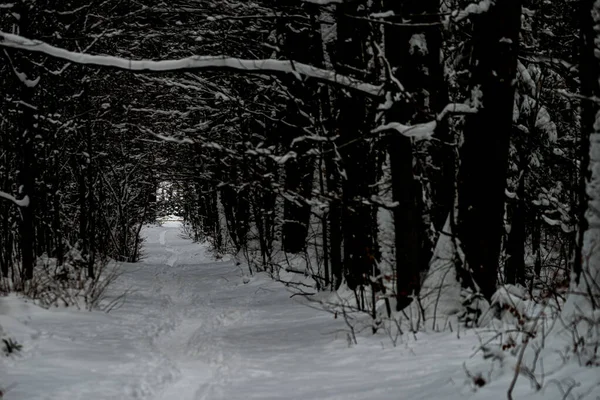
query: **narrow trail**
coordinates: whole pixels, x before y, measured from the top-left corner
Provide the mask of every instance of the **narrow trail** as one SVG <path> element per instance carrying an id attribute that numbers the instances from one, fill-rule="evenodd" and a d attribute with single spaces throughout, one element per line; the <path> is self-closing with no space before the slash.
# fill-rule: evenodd
<path id="1" fill-rule="evenodd" d="M 148 351 L 156 355 L 171 372 L 172 378 L 156 385 L 152 398 L 161 399 L 203 399 L 218 398 L 227 382 L 227 377 L 231 372 L 235 354 L 231 352 L 225 354 L 219 344 L 218 330 L 229 323 L 241 322 L 245 314 L 238 309 L 231 313 L 214 306 L 213 301 L 217 293 L 228 289 L 218 281 L 228 282 L 228 278 L 224 276 L 234 277 L 240 273 L 230 262 L 212 262 L 205 254 L 205 248 L 182 237 L 180 226 L 176 223 L 168 223 L 159 229 L 152 229 L 145 232 L 145 248 L 144 273 L 138 270 L 131 274 L 132 284 L 138 286 L 152 273 L 152 282 L 146 282 L 153 289 L 148 295 L 159 295 L 161 299 L 158 311 L 162 318 L 157 329 L 149 331 L 148 341 L 150 345 Z M 148 308 L 140 313 L 144 319 L 151 320 L 156 314 L 156 309 Z M 157 302 L 147 301 L 149 305 Z M 157 231 L 161 232 L 156 240 Z M 153 371 L 148 371 L 151 377 Z"/>
<path id="2" fill-rule="evenodd" d="M 124 305 L 108 314 L 27 308 L 19 315 L 29 315 L 21 319 L 33 340 L 22 358 L 0 365 L 0 379 L 18 384 L 5 399 L 91 400 L 102 399 L 186 400 L 309 399 L 423 399 L 448 397 L 448 387 L 457 393 L 463 384 L 456 385 L 448 376 L 462 375 L 462 362 L 473 343 L 457 340 L 447 344 L 452 347 L 443 353 L 431 352 L 432 344 L 424 340 L 421 350 L 406 347 L 391 350 L 389 340 L 383 337 L 349 349 L 344 322 L 290 298 L 290 293 L 280 284 L 263 275 L 244 280 L 241 270 L 230 261 L 214 261 L 207 252 L 206 247 L 183 237 L 179 223 L 170 223 L 144 229 L 144 248 L 142 262 L 122 265 L 123 274 L 110 290 L 114 296 L 129 291 Z"/>
<path id="3" fill-rule="evenodd" d="M 205 248 L 182 237 L 178 224 L 146 231 L 144 274 L 139 269 L 131 277 L 138 287 L 154 270 L 151 295 L 159 296 L 161 307 L 144 311 L 144 318 L 153 319 L 156 313 L 162 315 L 161 325 L 150 336 L 151 351 L 172 371 L 171 378 L 157 386 L 151 398 L 168 400 L 179 399 L 209 400 L 216 399 L 337 399 L 397 398 L 400 381 L 405 392 L 413 392 L 412 398 L 419 397 L 419 387 L 425 382 L 437 381 L 438 388 L 447 384 L 447 370 L 457 368 L 441 362 L 444 356 L 428 354 L 420 360 L 430 365 L 421 373 L 415 373 L 414 365 L 399 367 L 405 372 L 401 380 L 398 371 L 390 370 L 382 374 L 381 368 L 375 368 L 378 357 L 364 357 L 374 348 L 354 349 L 350 354 L 343 322 L 290 299 L 290 295 L 279 283 L 257 278 L 244 285 L 241 270 L 230 262 L 215 262 L 205 254 Z M 391 359 L 400 355 L 382 351 L 378 359 Z M 360 365 L 365 367 L 360 374 L 366 381 L 359 380 L 353 366 Z M 457 347 L 457 353 L 464 354 L 464 344 Z M 444 372 L 444 378 L 436 377 L 437 370 Z M 149 299 L 148 304 L 158 303 Z"/>

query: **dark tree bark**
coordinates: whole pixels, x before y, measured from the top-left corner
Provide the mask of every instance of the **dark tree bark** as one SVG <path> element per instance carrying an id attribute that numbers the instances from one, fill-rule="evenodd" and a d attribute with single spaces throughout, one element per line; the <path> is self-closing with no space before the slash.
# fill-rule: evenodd
<path id="1" fill-rule="evenodd" d="M 319 93 L 321 112 L 321 116 L 330 139 L 330 141 L 323 143 L 323 163 L 324 171 L 320 171 L 321 180 L 325 173 L 325 182 L 327 190 L 327 195 L 330 199 L 329 204 L 329 210 L 324 217 L 323 226 L 323 237 L 324 255 L 326 252 L 329 263 L 331 277 L 330 282 L 332 290 L 337 290 L 340 286 L 343 280 L 343 268 L 342 245 L 343 241 L 341 220 L 342 216 L 341 191 L 341 182 L 342 178 L 339 172 L 339 166 L 337 160 L 338 152 L 334 142 L 336 131 L 336 122 L 333 117 L 329 87 L 322 87 Z"/>
<path id="2" fill-rule="evenodd" d="M 88 191 L 86 179 L 86 171 L 82 161 L 78 159 L 74 161 L 75 169 L 78 173 L 79 221 L 79 235 L 81 242 L 81 251 L 83 255 L 86 255 L 88 251 L 88 210 L 87 191 Z"/>
<path id="3" fill-rule="evenodd" d="M 0 255 L 0 264 L 2 275 L 5 278 L 9 277 L 9 270 L 12 266 L 12 255 L 13 247 L 12 245 L 13 235 L 9 233 L 9 208 L 4 206 L 3 211 L 0 215 L 2 219 L 2 240 L 0 240 L 0 243 L 2 243 L 2 247 Z"/>
<path id="4" fill-rule="evenodd" d="M 33 270 L 35 262 L 35 207 L 36 203 L 35 184 L 35 172 L 36 168 L 34 155 L 36 130 L 35 125 L 35 112 L 32 106 L 34 102 L 35 86 L 28 86 L 19 81 L 15 84 L 20 85 L 22 105 L 20 105 L 21 129 L 19 141 L 21 164 L 18 178 L 22 191 L 22 196 L 29 196 L 29 204 L 21 209 L 21 221 L 19 227 L 21 251 L 21 256 L 23 279 L 28 280 L 33 279 Z M 20 33 L 25 36 L 29 35 L 29 7 L 24 1 L 19 3 L 19 12 L 20 16 L 19 25 Z M 33 80 L 33 65 L 23 57 L 18 57 L 15 63 L 18 68 L 27 75 L 27 78 Z"/>
<path id="5" fill-rule="evenodd" d="M 0 205 L 0 230 L 0 265 L 3 277 L 8 278 L 10 270 L 14 275 L 13 253 L 14 250 L 13 245 L 14 235 L 12 229 L 12 218 L 11 211 L 14 205 L 4 200 Z M 0 138 L 3 151 L 0 155 L 0 168 L 2 181 L 0 181 L 0 189 L 8 188 L 10 184 L 8 165 L 10 160 L 9 155 L 13 150 L 13 136 L 8 132 L 7 125 L 0 125 L 3 129 L 0 133 Z M 6 113 L 8 108 L 6 104 L 2 106 L 2 112 Z"/>
<path id="6" fill-rule="evenodd" d="M 387 25 L 385 29 L 385 55 L 396 77 L 403 85 L 406 93 L 401 94 L 403 101 L 397 102 L 386 115 L 388 121 L 409 124 L 424 122 L 431 119 L 438 109 L 446 105 L 447 97 L 439 55 L 441 44 L 441 34 L 438 26 L 433 25 L 426 28 L 410 28 L 394 25 Z M 410 302 L 406 297 L 420 288 L 420 271 L 426 268 L 431 257 L 432 244 L 428 242 L 425 232 L 427 226 L 423 223 L 422 188 L 415 179 L 413 170 L 414 160 L 411 139 L 396 134 L 389 139 L 389 151 L 392 180 L 392 199 L 399 204 L 393 210 L 395 231 L 397 308 L 401 309 Z M 438 0 L 413 1 L 385 0 L 384 9 L 394 11 L 396 18 L 408 17 L 415 22 L 436 22 L 439 5 Z M 434 201 L 439 203 L 436 209 L 438 214 L 444 214 L 444 220 L 449 211 L 452 197 L 448 192 L 452 193 L 452 180 L 439 179 Z M 446 153 L 440 152 L 440 158 L 445 157 Z M 451 169 L 446 175 L 452 174 Z"/>
<path id="7" fill-rule="evenodd" d="M 517 197 L 513 212 L 510 232 L 508 236 L 507 247 L 506 251 L 508 256 L 504 269 L 505 273 L 505 282 L 511 284 L 520 284 L 525 286 L 525 253 L 526 231 L 526 215 L 525 192 L 525 179 L 526 171 L 523 167 L 517 190 Z"/>
<path id="8" fill-rule="evenodd" d="M 343 180 L 342 211 L 341 215 L 344 247 L 344 275 L 349 288 L 354 290 L 370 283 L 368 277 L 373 274 L 374 260 L 373 253 L 374 241 L 372 225 L 377 221 L 373 221 L 372 206 L 364 203 L 364 200 L 369 200 L 372 193 L 371 186 L 374 182 L 373 170 L 374 166 L 370 156 L 371 152 L 370 144 L 366 139 L 370 126 L 367 100 L 358 93 L 341 92 L 337 104 L 337 132 L 340 138 L 339 151 L 342 157 L 342 165 L 346 175 Z M 367 43 L 368 25 L 346 15 L 360 15 L 359 5 L 352 3 L 337 6 L 337 39 L 335 59 L 336 69 L 345 74 L 357 75 L 366 75 L 357 71 L 366 71 L 368 52 Z"/>
<path id="9" fill-rule="evenodd" d="M 582 106 L 582 132 L 580 140 L 580 165 L 577 213 L 579 224 L 577 234 L 573 271 L 578 283 L 582 270 L 584 261 L 582 257 L 583 252 L 584 234 L 589 227 L 586 217 L 588 206 L 588 197 L 586 193 L 586 186 L 591 177 L 590 162 L 590 142 L 589 133 L 595 131 L 594 126 L 596 114 L 598 110 L 597 105 L 590 101 L 583 101 Z M 581 41 L 580 61 L 579 65 L 581 82 L 581 94 L 587 97 L 600 96 L 600 64 L 595 56 L 597 35 L 593 13 L 597 11 L 594 6 L 595 0 L 585 0 L 580 3 Z"/>
<path id="10" fill-rule="evenodd" d="M 509 144 L 512 121 L 517 54 L 519 39 L 521 4 L 519 0 L 507 0 L 493 4 L 488 12 L 474 16 L 472 86 L 475 92 L 480 91 L 482 105 L 478 113 L 468 117 L 464 133 L 464 142 L 461 152 L 461 165 L 459 175 L 459 211 L 458 234 L 464 249 L 467 262 L 476 283 L 485 297 L 491 298 L 496 289 L 499 258 L 503 230 L 504 196 L 507 173 Z"/>
<path id="11" fill-rule="evenodd" d="M 600 107 L 596 101 L 586 98 L 582 116 L 582 141 L 584 145 L 581 151 L 585 153 L 582 163 L 581 202 L 585 201 L 586 211 L 582 213 L 584 220 L 580 221 L 580 229 L 577 258 L 581 258 L 575 263 L 575 280 L 571 282 L 567 302 L 563 308 L 565 319 L 575 327 L 581 327 L 584 320 L 582 332 L 581 343 L 582 350 L 591 355 L 592 360 L 597 355 L 598 347 L 594 327 L 598 327 L 591 316 L 597 311 L 600 305 Z M 583 38 L 581 82 L 584 93 L 588 96 L 600 96 L 600 2 L 589 0 L 582 2 L 582 34 Z M 589 63 L 584 69 L 583 63 Z"/>
<path id="12" fill-rule="evenodd" d="M 332 197 L 329 204 L 329 209 L 327 221 L 327 230 L 323 233 L 328 236 L 332 283 L 332 289 L 337 290 L 341 285 L 343 278 L 343 268 L 342 245 L 343 241 L 342 228 L 342 203 L 340 198 L 341 192 L 339 181 L 340 177 L 337 174 L 336 162 L 334 158 L 333 146 L 328 146 L 328 151 L 326 155 L 326 159 L 327 187 L 329 196 Z"/>
<path id="13" fill-rule="evenodd" d="M 220 190 L 220 196 L 224 211 L 228 232 L 236 248 L 236 251 L 240 251 L 246 244 L 248 231 L 249 231 L 250 205 L 248 199 L 248 189 L 241 190 L 237 190 L 231 184 L 223 186 Z M 223 174 L 221 181 L 228 182 L 235 184 L 238 178 L 244 175 L 239 170 L 233 169 L 223 165 L 222 168 L 229 168 L 229 173 Z M 243 164 L 238 167 L 242 168 Z"/>
<path id="14" fill-rule="evenodd" d="M 315 161 L 313 157 L 306 154 L 311 147 L 309 142 L 304 141 L 294 144 L 294 139 L 308 135 L 306 128 L 310 127 L 318 115 L 318 84 L 314 81 L 298 79 L 294 77 L 283 78 L 290 96 L 283 120 L 284 124 L 281 128 L 282 132 L 282 142 L 287 149 L 296 152 L 297 157 L 287 161 L 285 165 L 285 182 L 284 187 L 289 195 L 298 195 L 295 200 L 285 199 L 284 204 L 284 221 L 282 226 L 283 246 L 284 250 L 293 253 L 299 253 L 305 249 L 310 219 L 310 206 L 304 201 L 312 196 L 314 167 Z M 323 62 L 323 53 L 319 25 L 315 18 L 318 8 L 313 4 L 303 3 L 298 11 L 309 13 L 310 21 L 282 20 L 279 26 L 283 36 L 283 56 L 291 60 L 321 67 Z"/>

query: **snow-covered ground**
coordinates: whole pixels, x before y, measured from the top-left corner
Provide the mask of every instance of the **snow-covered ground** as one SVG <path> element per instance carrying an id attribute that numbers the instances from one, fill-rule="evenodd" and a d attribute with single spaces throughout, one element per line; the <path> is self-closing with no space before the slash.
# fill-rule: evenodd
<path id="1" fill-rule="evenodd" d="M 127 399 L 241 399 L 344 399 L 459 399 L 472 397 L 492 399 L 506 398 L 506 391 L 513 374 L 498 374 L 499 379 L 476 391 L 463 366 L 481 342 L 473 331 L 457 333 L 431 333 L 405 337 L 396 348 L 385 335 L 360 335 L 357 345 L 349 346 L 344 322 L 328 313 L 307 306 L 299 296 L 293 298 L 283 285 L 260 274 L 249 279 L 232 261 L 213 262 L 205 252 L 205 247 L 182 237 L 180 222 L 167 222 L 162 226 L 145 228 L 145 259 L 140 263 L 123 265 L 123 274 L 111 290 L 115 296 L 126 290 L 130 291 L 123 306 L 109 314 L 62 309 L 45 310 L 13 295 L 0 299 L 0 326 L 25 347 L 20 356 L 0 357 L 0 387 L 10 388 L 4 396 L 5 400 L 58 399 L 62 400 Z M 514 398 L 532 397 L 533 390 L 526 379 L 519 379 Z M 562 398 L 558 390 L 537 392 L 537 398 Z M 473 359 L 476 365 L 484 365 L 479 353 Z M 597 369 L 587 377 L 593 380 Z"/>

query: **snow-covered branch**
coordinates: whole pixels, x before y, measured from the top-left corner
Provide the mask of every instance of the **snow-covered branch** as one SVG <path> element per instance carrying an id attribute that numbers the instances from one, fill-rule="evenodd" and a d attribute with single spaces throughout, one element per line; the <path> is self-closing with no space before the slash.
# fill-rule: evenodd
<path id="1" fill-rule="evenodd" d="M 3 198 L 12 202 L 16 204 L 17 206 L 22 207 L 28 207 L 29 205 L 29 197 L 27 196 L 20 200 L 17 199 L 13 196 L 7 193 L 0 191 L 0 198 Z"/>
<path id="2" fill-rule="evenodd" d="M 313 66 L 292 61 L 271 59 L 251 60 L 220 56 L 194 56 L 180 59 L 155 61 L 156 60 L 133 60 L 114 56 L 92 55 L 75 52 L 53 46 L 38 40 L 31 40 L 24 37 L 0 31 L 0 45 L 6 47 L 41 53 L 56 58 L 80 64 L 103 66 L 138 72 L 169 72 L 183 70 L 213 69 L 232 70 L 263 74 L 288 73 L 303 76 L 357 90 L 369 96 L 376 97 L 382 96 L 384 92 L 382 86 L 366 83 L 344 75 L 340 75 L 332 71 L 317 68 Z"/>
<path id="3" fill-rule="evenodd" d="M 435 120 L 424 123 L 413 125 L 407 125 L 397 122 L 391 122 L 380 126 L 371 131 L 374 133 L 379 133 L 390 130 L 394 130 L 407 137 L 413 138 L 416 140 L 430 140 L 434 133 L 438 123 L 446 118 L 449 114 L 472 114 L 477 113 L 478 109 L 468 105 L 459 103 L 450 103 L 438 114 Z"/>
<path id="4" fill-rule="evenodd" d="M 302 0 L 303 2 L 320 5 L 324 6 L 326 5 L 337 4 L 341 4 L 345 2 L 347 2 L 347 0 Z"/>
<path id="5" fill-rule="evenodd" d="M 170 110 L 155 109 L 143 108 L 130 108 L 127 110 L 135 112 L 154 114 L 158 115 L 167 116 L 173 116 L 183 118 L 187 118 L 191 112 L 188 111 Z"/>
<path id="6" fill-rule="evenodd" d="M 470 106 L 466 104 L 460 103 L 448 103 L 444 108 L 438 115 L 436 118 L 437 122 L 444 120 L 447 116 L 451 115 L 462 114 L 474 114 L 478 112 L 478 108 Z"/>
<path id="7" fill-rule="evenodd" d="M 431 139 L 435 130 L 437 126 L 437 121 L 434 120 L 429 122 L 420 124 L 412 125 L 405 125 L 398 122 L 391 122 L 380 126 L 371 131 L 374 133 L 378 133 L 390 130 L 394 130 L 403 135 L 407 137 L 413 138 L 417 140 L 427 140 Z"/>
<path id="8" fill-rule="evenodd" d="M 481 14 L 487 12 L 491 6 L 495 5 L 495 0 L 483 0 L 470 4 L 462 10 L 455 10 L 447 19 L 453 18 L 454 22 L 458 22 L 467 18 L 473 15 Z"/>

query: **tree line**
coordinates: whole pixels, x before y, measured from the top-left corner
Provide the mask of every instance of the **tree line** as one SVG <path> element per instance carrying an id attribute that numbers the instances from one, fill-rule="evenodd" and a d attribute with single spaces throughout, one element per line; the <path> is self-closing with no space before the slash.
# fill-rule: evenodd
<path id="1" fill-rule="evenodd" d="M 14 2 L 2 8 L 0 42 L 3 48 L 0 72 L 4 93 L 0 162 L 1 264 L 4 279 L 23 291 L 49 256 L 56 271 L 67 264 L 93 279 L 99 265 L 110 259 L 135 262 L 141 255 L 140 229 L 158 216 L 157 189 L 162 182 L 171 182 L 177 189 L 188 232 L 194 239 L 208 241 L 216 254 L 235 253 L 252 271 L 289 272 L 312 278 L 314 290 L 337 290 L 343 285 L 354 292 L 356 307 L 372 313 L 400 311 L 417 298 L 431 266 L 439 260 L 436 244 L 449 237 L 456 249 L 448 260 L 460 285 L 490 301 L 501 284 L 520 285 L 535 297 L 566 296 L 572 274 L 596 305 L 598 292 L 597 243 L 597 140 L 595 130 L 599 70 L 595 54 L 597 4 L 587 0 L 576 11 L 565 1 L 444 1 L 430 0 L 227 2 L 125 2 L 116 0 L 76 6 L 67 2 Z"/>

